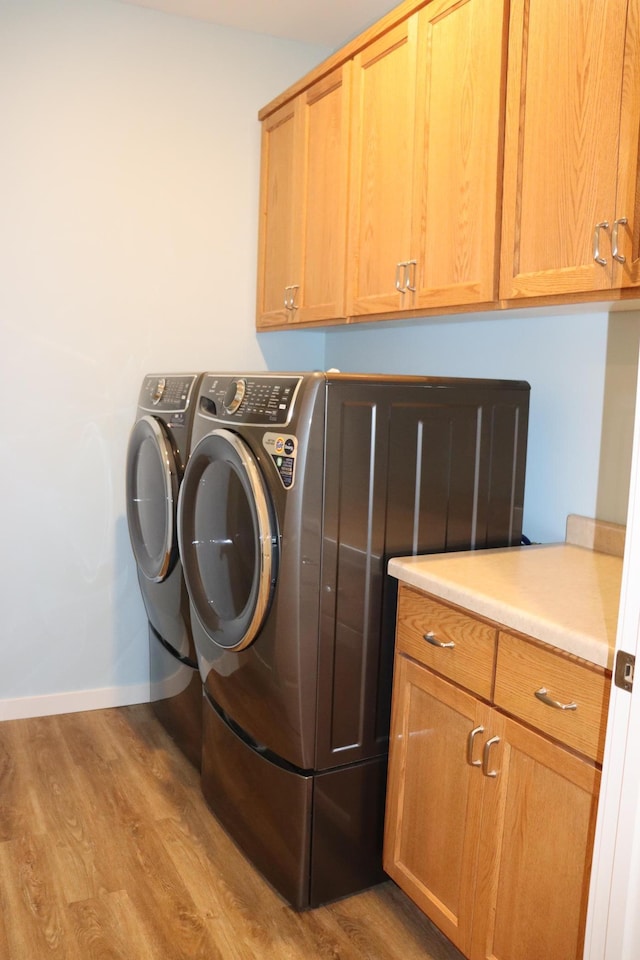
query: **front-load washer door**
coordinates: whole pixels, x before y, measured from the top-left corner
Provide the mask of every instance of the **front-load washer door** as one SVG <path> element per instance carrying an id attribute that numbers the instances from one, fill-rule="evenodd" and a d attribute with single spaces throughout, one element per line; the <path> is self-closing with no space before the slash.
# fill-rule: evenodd
<path id="1" fill-rule="evenodd" d="M 247 647 L 256 639 L 268 615 L 277 573 L 277 533 L 272 504 L 259 464 L 245 441 L 232 431 L 220 428 L 205 436 L 193 449 L 181 488 L 178 515 L 180 553 L 185 579 L 193 610 L 207 637 L 217 648 L 238 651 Z M 194 635 L 201 664 L 215 658 L 215 651 L 201 649 Z"/>
<path id="2" fill-rule="evenodd" d="M 178 556 L 176 521 L 177 500 L 180 480 L 179 469 L 168 430 L 161 421 L 152 416 L 144 416 L 135 424 L 130 437 L 127 455 L 126 482 L 127 515 L 130 538 L 138 568 L 147 580 L 154 582 L 164 581 L 172 569 Z"/>

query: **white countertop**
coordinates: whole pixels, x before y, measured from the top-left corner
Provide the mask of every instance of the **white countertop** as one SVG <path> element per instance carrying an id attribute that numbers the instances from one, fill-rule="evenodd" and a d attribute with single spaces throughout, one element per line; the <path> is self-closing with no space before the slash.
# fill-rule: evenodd
<path id="1" fill-rule="evenodd" d="M 514 630 L 528 635 L 604 667 L 612 669 L 623 559 L 572 544 L 560 543 L 390 559 L 387 572 L 399 580 Z"/>

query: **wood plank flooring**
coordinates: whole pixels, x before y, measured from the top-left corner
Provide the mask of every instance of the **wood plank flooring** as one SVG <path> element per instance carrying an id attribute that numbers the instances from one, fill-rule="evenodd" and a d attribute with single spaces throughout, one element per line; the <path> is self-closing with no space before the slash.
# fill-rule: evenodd
<path id="1" fill-rule="evenodd" d="M 391 882 L 336 903 L 300 915 L 291 910 L 250 865 L 219 826 L 200 795 L 198 774 L 178 751 L 147 705 L 0 723 L 0 959 L 9 960 L 268 960 L 462 960 L 460 955 Z"/>

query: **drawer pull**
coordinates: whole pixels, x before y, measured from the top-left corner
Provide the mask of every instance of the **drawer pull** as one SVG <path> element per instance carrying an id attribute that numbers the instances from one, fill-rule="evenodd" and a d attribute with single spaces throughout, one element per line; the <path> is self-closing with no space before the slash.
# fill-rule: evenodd
<path id="1" fill-rule="evenodd" d="M 477 726 L 469 733 L 467 744 L 467 761 L 469 765 L 476 767 L 481 766 L 482 761 L 480 759 L 476 760 L 473 759 L 474 743 L 476 736 L 484 731 L 484 726 Z"/>
<path id="2" fill-rule="evenodd" d="M 489 756 L 492 745 L 496 744 L 500 742 L 500 737 L 495 736 L 486 741 L 483 751 L 482 766 L 482 772 L 486 777 L 493 778 L 497 777 L 499 771 L 495 770 L 489 770 Z"/>
<path id="3" fill-rule="evenodd" d="M 447 648 L 451 649 L 455 647 L 455 643 L 453 641 L 445 642 L 439 641 L 433 632 L 434 631 L 429 631 L 422 636 L 427 642 L 436 647 L 441 648 Z"/>
<path id="4" fill-rule="evenodd" d="M 546 705 L 564 711 L 568 710 L 573 711 L 577 710 L 577 703 L 573 702 L 565 704 L 551 698 L 548 694 L 546 688 L 543 687 L 536 691 L 535 692 L 535 696 Z"/>

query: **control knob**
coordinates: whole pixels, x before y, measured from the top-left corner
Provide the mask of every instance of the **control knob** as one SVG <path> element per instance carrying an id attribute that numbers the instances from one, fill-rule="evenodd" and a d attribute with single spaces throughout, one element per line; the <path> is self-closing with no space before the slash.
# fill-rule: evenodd
<path id="1" fill-rule="evenodd" d="M 151 398 L 153 405 L 157 405 L 160 401 L 164 394 L 166 386 L 166 377 L 160 377 L 157 381 L 155 389 L 152 394 Z"/>
<path id="2" fill-rule="evenodd" d="M 241 404 L 246 392 L 246 381 L 242 378 L 231 382 L 226 392 L 223 403 L 226 412 L 232 414 L 237 411 Z"/>

